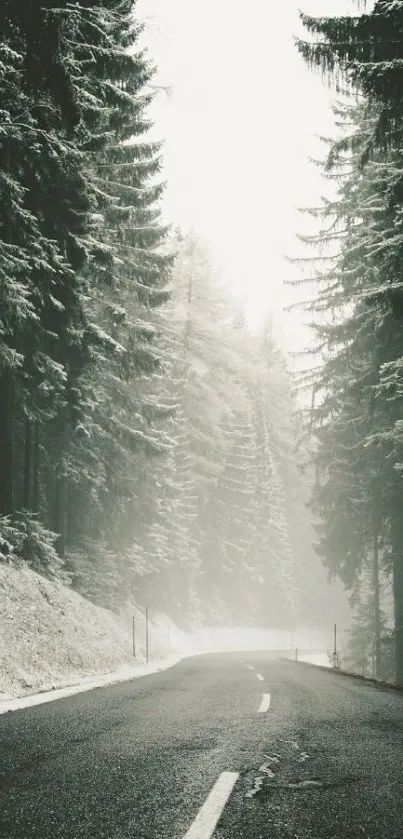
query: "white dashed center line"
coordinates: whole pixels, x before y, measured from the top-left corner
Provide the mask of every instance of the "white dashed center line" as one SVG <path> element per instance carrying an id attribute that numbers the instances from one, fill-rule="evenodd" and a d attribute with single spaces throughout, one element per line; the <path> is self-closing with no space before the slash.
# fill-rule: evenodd
<path id="1" fill-rule="evenodd" d="M 259 673 L 257 675 L 257 679 L 260 681 L 264 681 L 264 677 Z"/>
<path id="2" fill-rule="evenodd" d="M 253 665 L 249 664 L 247 666 L 249 670 L 253 671 L 255 669 Z"/>
<path id="3" fill-rule="evenodd" d="M 264 693 L 263 696 L 260 706 L 258 710 L 258 713 L 263 713 L 267 712 L 270 706 L 271 699 L 271 695 L 268 693 Z"/>
<path id="4" fill-rule="evenodd" d="M 233 772 L 223 772 L 218 779 L 200 810 L 197 816 L 184 838 L 185 839 L 211 839 L 218 822 L 234 786 L 239 776 L 239 773 Z"/>

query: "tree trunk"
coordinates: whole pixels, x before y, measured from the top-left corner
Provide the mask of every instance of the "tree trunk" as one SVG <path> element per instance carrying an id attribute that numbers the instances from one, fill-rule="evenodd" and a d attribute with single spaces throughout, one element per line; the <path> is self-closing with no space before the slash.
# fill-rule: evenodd
<path id="1" fill-rule="evenodd" d="M 56 445 L 58 449 L 58 454 L 54 470 L 54 494 L 53 513 L 52 530 L 59 534 L 56 546 L 60 557 L 64 557 L 65 553 L 66 543 L 67 509 L 67 483 L 64 465 L 64 459 L 67 454 L 68 446 L 68 424 L 63 411 L 57 419 L 56 428 Z"/>
<path id="2" fill-rule="evenodd" d="M 33 474 L 33 487 L 32 508 L 33 512 L 38 513 L 39 511 L 39 458 L 40 436 L 39 422 L 36 420 L 34 428 L 33 453 L 33 464 L 32 468 Z"/>
<path id="3" fill-rule="evenodd" d="M 373 518 L 373 582 L 374 604 L 374 652 L 375 678 L 381 678 L 381 671 L 382 667 L 381 656 L 381 624 L 380 601 L 379 568 L 379 518 L 376 510 L 374 511 Z"/>
<path id="4" fill-rule="evenodd" d="M 56 544 L 57 551 L 60 557 L 64 557 L 66 544 L 66 490 L 65 479 L 63 475 L 57 474 L 56 473 L 54 487 L 54 500 L 53 513 L 52 530 L 59 535 Z"/>
<path id="5" fill-rule="evenodd" d="M 80 523 L 77 517 L 77 509 L 75 488 L 70 485 L 68 490 L 66 502 L 66 545 L 73 545 L 77 537 Z M 81 509 L 79 513 L 83 513 Z"/>
<path id="6" fill-rule="evenodd" d="M 393 583 L 394 605 L 395 629 L 395 650 L 396 672 L 396 683 L 403 686 L 403 556 L 402 547 L 399 553 L 395 548 L 393 559 Z"/>
<path id="7" fill-rule="evenodd" d="M 26 511 L 31 509 L 31 488 L 32 466 L 32 426 L 30 420 L 26 416 L 25 423 L 25 441 L 24 464 L 23 487 L 23 507 Z"/>
<path id="8" fill-rule="evenodd" d="M 44 487 L 46 494 L 47 526 L 53 530 L 54 508 L 55 469 L 52 464 L 51 457 L 48 451 L 47 462 L 45 468 L 44 483 Z"/>
<path id="9" fill-rule="evenodd" d="M 403 687 L 403 520 L 399 512 L 392 517 L 391 526 L 391 534 L 392 556 L 393 580 L 394 618 L 395 662 L 395 682 Z M 398 492 L 397 501 L 400 501 L 400 486 Z M 400 504 L 396 503 L 396 509 L 399 510 Z"/>
<path id="10" fill-rule="evenodd" d="M 13 511 L 13 419 L 14 401 L 13 396 L 14 386 L 12 372 L 7 369 L 0 379 L 0 515 L 11 515 Z"/>

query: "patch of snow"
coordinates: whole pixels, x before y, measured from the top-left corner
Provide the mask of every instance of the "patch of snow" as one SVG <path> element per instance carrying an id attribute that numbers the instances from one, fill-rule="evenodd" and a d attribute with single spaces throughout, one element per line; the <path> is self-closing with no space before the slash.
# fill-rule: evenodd
<path id="1" fill-rule="evenodd" d="M 287 788 L 292 789 L 303 789 L 315 787 L 321 787 L 323 786 L 321 782 L 316 780 L 311 780 L 307 779 L 299 782 L 291 782 L 286 784 Z"/>
<path id="2" fill-rule="evenodd" d="M 119 615 L 96 606 L 69 588 L 40 576 L 26 567 L 19 569 L 0 564 L 0 703 L 9 702 L 18 697 L 47 692 L 53 693 L 63 688 L 74 694 L 78 684 L 89 690 L 98 681 L 101 685 L 155 671 L 171 661 L 171 657 L 179 654 L 160 625 L 156 626 L 151 619 L 149 627 L 150 665 L 145 664 L 145 614 L 136 607 L 127 607 L 126 612 Z M 133 658 L 132 637 L 132 621 L 134 614 L 136 629 L 136 659 Z"/>
<path id="3" fill-rule="evenodd" d="M 314 654 L 298 654 L 298 661 L 309 663 L 319 666 L 331 667 L 331 662 L 330 662 L 328 653 L 316 653 Z"/>
<path id="4" fill-rule="evenodd" d="M 264 773 L 265 774 L 270 778 L 274 778 L 275 774 L 270 767 L 269 762 L 268 760 L 267 762 L 263 764 L 259 767 L 259 771 Z"/>

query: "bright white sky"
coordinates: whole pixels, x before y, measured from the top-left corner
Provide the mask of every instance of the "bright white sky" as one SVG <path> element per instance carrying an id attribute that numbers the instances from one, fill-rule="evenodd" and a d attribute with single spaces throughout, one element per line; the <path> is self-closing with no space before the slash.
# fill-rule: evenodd
<path id="1" fill-rule="evenodd" d="M 333 136 L 334 130 L 330 107 L 331 93 L 318 76 L 307 68 L 294 47 L 293 36 L 301 33 L 298 12 L 299 4 L 307 13 L 328 15 L 352 12 L 357 8 L 350 0 L 283 0 L 273 4 L 268 0 L 159 0 L 138 0 L 137 15 L 146 21 L 145 41 L 158 68 L 156 83 L 170 86 L 171 95 L 159 94 L 152 110 L 158 136 L 164 139 L 164 175 L 168 182 L 163 211 L 170 221 L 186 229 L 192 228 L 208 242 L 225 280 L 244 303 L 250 324 L 257 325 L 271 310 L 286 350 L 295 351 L 305 348 L 310 338 L 302 314 L 282 311 L 294 299 L 292 290 L 284 286 L 284 279 L 296 276 L 283 254 L 294 255 L 300 247 L 294 237 L 305 225 L 295 208 L 315 205 L 326 188 L 317 169 L 307 158 L 322 156 L 323 150 L 315 135 Z"/>

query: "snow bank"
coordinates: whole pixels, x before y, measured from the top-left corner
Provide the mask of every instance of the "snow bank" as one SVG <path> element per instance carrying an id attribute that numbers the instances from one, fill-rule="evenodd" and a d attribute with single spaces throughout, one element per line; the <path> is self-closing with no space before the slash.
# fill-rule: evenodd
<path id="1" fill-rule="evenodd" d="M 298 655 L 298 661 L 313 664 L 317 666 L 325 667 L 330 668 L 332 667 L 330 659 L 328 653 L 321 653 L 315 654 L 303 653 Z"/>
<path id="2" fill-rule="evenodd" d="M 115 674 L 127 679 L 136 674 L 145 661 L 145 615 L 137 609 L 127 608 L 126 613 L 118 616 L 108 610 L 99 608 L 70 589 L 42 577 L 27 568 L 17 569 L 0 564 L 0 701 L 27 694 L 49 690 L 76 683 L 97 675 Z M 149 635 L 151 660 L 155 662 L 167 657 L 169 640 L 161 625 L 157 627 L 151 622 Z M 132 643 L 132 617 L 134 613 L 136 630 L 136 660 L 134 661 Z M 106 677 L 110 682 L 112 675 Z"/>

